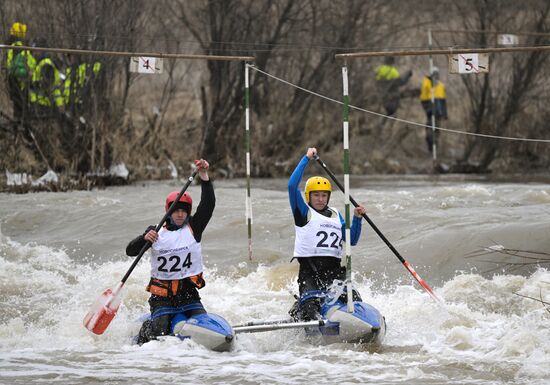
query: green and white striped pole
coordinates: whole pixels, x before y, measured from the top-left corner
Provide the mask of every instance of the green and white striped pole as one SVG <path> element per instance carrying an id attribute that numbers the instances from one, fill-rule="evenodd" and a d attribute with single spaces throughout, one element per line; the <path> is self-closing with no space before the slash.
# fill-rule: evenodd
<path id="1" fill-rule="evenodd" d="M 351 277 L 351 251 L 350 210 L 349 177 L 350 168 L 349 161 L 349 104 L 348 77 L 347 68 L 345 64 L 342 68 L 343 88 L 343 135 L 344 157 L 344 185 L 345 207 L 345 238 L 346 236 L 345 249 L 346 275 L 347 299 L 347 309 L 349 313 L 353 313 L 354 309 L 353 300 L 353 293 Z"/>
<path id="2" fill-rule="evenodd" d="M 249 260 L 252 260 L 252 214 L 250 174 L 251 169 L 250 164 L 250 127 L 249 104 L 249 64 L 245 62 L 245 122 L 246 132 L 245 136 L 246 156 L 246 168 L 247 190 L 245 205 L 246 207 L 246 217 L 248 229 L 248 248 Z"/>
<path id="3" fill-rule="evenodd" d="M 436 131 L 435 127 L 436 121 L 435 95 L 434 91 L 436 86 L 433 75 L 433 67 L 434 69 L 433 59 L 432 55 L 429 55 L 429 72 L 431 79 L 431 106 L 432 112 L 431 116 L 432 136 L 432 158 L 434 166 L 437 159 L 437 152 Z M 432 49 L 432 33 L 430 28 L 428 31 L 428 38 L 429 48 Z"/>

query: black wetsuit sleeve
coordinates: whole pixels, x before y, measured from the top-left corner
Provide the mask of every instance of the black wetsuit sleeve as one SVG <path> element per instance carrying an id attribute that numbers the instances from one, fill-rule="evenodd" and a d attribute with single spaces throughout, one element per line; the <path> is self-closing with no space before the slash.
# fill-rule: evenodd
<path id="1" fill-rule="evenodd" d="M 144 235 L 151 230 L 156 228 L 156 226 L 152 225 L 147 228 L 143 234 L 130 241 L 126 248 L 126 254 L 129 256 L 137 256 L 147 241 L 144 239 Z"/>
<path id="2" fill-rule="evenodd" d="M 210 180 L 201 182 L 201 199 L 194 216 L 190 217 L 190 226 L 193 232 L 194 237 L 197 242 L 201 242 L 202 234 L 212 216 L 215 206 L 215 195 L 212 182 Z"/>

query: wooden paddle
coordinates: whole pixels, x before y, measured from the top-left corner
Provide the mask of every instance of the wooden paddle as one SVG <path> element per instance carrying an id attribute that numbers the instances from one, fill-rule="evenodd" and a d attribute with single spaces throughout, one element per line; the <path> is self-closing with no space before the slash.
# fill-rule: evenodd
<path id="1" fill-rule="evenodd" d="M 122 289 L 126 281 L 143 255 L 150 247 L 151 243 L 147 241 L 120 282 L 113 291 L 111 288 L 106 289 L 93 304 L 84 318 L 83 323 L 88 330 L 98 335 L 102 334 L 107 328 L 116 314 L 120 305 L 123 296 Z M 176 204 L 192 182 L 199 170 L 195 169 L 185 185 L 180 192 L 162 219 L 156 227 L 155 231 L 158 232 L 175 209 Z"/>
<path id="2" fill-rule="evenodd" d="M 441 304 L 441 300 L 436 295 L 428 284 L 418 275 L 414 269 L 400 254 L 372 221 L 366 214 L 362 215 L 369 224 L 378 235 L 386 244 L 390 249 L 397 257 L 400 261 L 426 292 L 435 300 Z M 328 168 L 317 154 L 314 159 L 316 160 L 327 173 L 339 188 L 343 192 L 345 187 L 339 182 L 334 174 Z M 356 208 L 360 205 L 350 196 L 350 201 Z"/>

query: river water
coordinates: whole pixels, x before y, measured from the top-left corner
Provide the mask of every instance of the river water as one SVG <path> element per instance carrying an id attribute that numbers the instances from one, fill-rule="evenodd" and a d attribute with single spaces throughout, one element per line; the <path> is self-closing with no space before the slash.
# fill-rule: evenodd
<path id="1" fill-rule="evenodd" d="M 546 252 L 550 251 L 550 184 L 535 183 L 495 183 L 480 179 L 405 177 L 353 179 L 352 196 L 366 206 L 369 217 L 445 303 L 439 306 L 413 281 L 409 273 L 365 221 L 360 243 L 352 249 L 354 283 L 365 301 L 378 308 L 387 319 L 388 329 L 384 346 L 376 351 L 348 344 L 313 346 L 296 330 L 239 335 L 233 352 L 214 353 L 189 341 L 155 341 L 139 347 L 130 342 L 141 326 L 136 320 L 147 311 L 148 254 L 129 278 L 123 306 L 103 336 L 93 335 L 82 326 L 83 315 L 102 291 L 117 284 L 133 261 L 123 253 L 127 242 L 162 217 L 164 196 L 172 190 L 179 190 L 183 182 L 150 182 L 96 191 L 79 191 L 64 193 L 0 194 L 0 384 L 306 384 L 548 384 L 550 376 L 550 314 L 541 303 L 515 294 L 550 300 L 550 274 L 548 264 L 521 266 L 512 271 L 503 270 L 503 262 L 530 262 L 498 254 L 470 257 L 483 248 L 500 244 L 506 248 Z M 248 261 L 244 180 L 215 181 L 217 204 L 213 217 L 203 236 L 207 285 L 201 292 L 206 310 L 224 316 L 231 324 L 285 318 L 296 291 L 297 263 L 289 263 L 293 245 L 293 224 L 286 196 L 286 180 L 252 180 L 253 224 L 253 261 Z M 331 204 L 343 210 L 343 194 L 334 191 Z M 189 189 L 196 201 L 200 197 L 198 185 Z"/>

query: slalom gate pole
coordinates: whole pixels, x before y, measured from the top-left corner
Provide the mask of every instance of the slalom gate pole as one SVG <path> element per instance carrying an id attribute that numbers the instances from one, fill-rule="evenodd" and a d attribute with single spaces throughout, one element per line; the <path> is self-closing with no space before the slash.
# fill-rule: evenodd
<path id="1" fill-rule="evenodd" d="M 249 64 L 245 62 L 245 128 L 246 164 L 246 169 L 247 191 L 245 203 L 246 209 L 246 215 L 248 238 L 248 250 L 249 260 L 252 260 L 252 213 L 251 192 L 250 173 L 251 169 L 250 162 L 250 126 L 249 103 L 250 99 L 249 88 Z"/>
<path id="2" fill-rule="evenodd" d="M 433 56 L 429 54 L 429 73 L 431 77 L 431 91 L 430 89 L 431 96 L 431 106 L 432 110 L 431 119 L 432 141 L 432 157 L 434 169 L 435 169 L 435 163 L 437 160 L 437 153 L 436 130 L 435 128 L 436 122 L 435 93 L 435 87 L 436 85 L 433 78 L 433 70 L 434 66 L 433 61 Z M 432 49 L 432 33 L 430 28 L 428 34 L 428 38 L 429 48 Z"/>
<path id="3" fill-rule="evenodd" d="M 350 213 L 349 178 L 349 102 L 348 75 L 347 68 L 345 64 L 342 68 L 343 90 L 343 124 L 344 170 L 344 178 L 345 214 L 345 238 L 346 236 L 345 249 L 346 275 L 347 299 L 347 311 L 352 314 L 354 310 L 353 299 L 353 291 L 351 277 L 351 269 L 352 265 L 351 254 L 351 235 L 350 226 L 351 222 Z"/>

